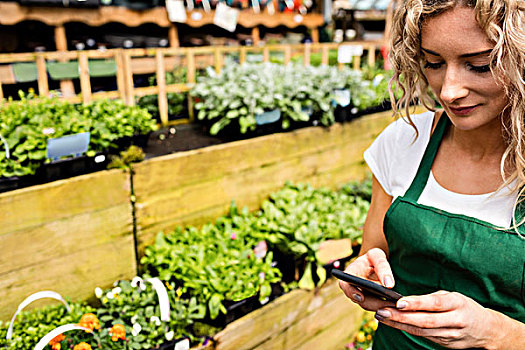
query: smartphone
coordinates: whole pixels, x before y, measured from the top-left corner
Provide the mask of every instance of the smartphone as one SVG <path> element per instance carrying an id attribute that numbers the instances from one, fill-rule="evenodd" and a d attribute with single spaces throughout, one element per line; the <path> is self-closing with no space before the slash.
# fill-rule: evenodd
<path id="1" fill-rule="evenodd" d="M 404 296 L 392 290 L 382 286 L 377 283 L 349 274 L 337 269 L 332 269 L 332 275 L 337 278 L 348 283 L 357 288 L 366 294 L 370 294 L 381 299 L 385 301 L 395 302 Z"/>

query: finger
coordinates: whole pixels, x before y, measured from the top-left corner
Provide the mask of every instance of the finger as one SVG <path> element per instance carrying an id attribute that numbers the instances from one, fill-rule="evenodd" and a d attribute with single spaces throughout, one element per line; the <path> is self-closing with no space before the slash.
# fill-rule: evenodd
<path id="1" fill-rule="evenodd" d="M 399 311 L 399 310 L 387 308 L 388 309 L 381 309 L 377 311 L 377 316 L 387 320 L 404 324 L 424 329 L 429 329 L 450 328 L 461 329 L 466 327 L 467 323 L 464 316 L 457 312 L 453 311 L 443 312 Z"/>
<path id="2" fill-rule="evenodd" d="M 365 278 L 369 278 L 369 277 L 374 271 L 373 266 L 370 265 L 368 258 L 366 255 L 362 255 L 353 261 L 345 270 L 346 273 L 360 277 Z"/>
<path id="3" fill-rule="evenodd" d="M 339 286 L 343 291 L 345 295 L 355 303 L 356 303 L 362 308 L 369 311 L 376 311 L 379 309 L 388 307 L 392 308 L 395 307 L 395 303 L 387 301 L 384 301 L 380 299 L 367 294 L 362 293 L 360 290 L 343 281 L 339 281 Z"/>
<path id="4" fill-rule="evenodd" d="M 413 335 L 426 338 L 436 343 L 452 348 L 459 348 L 460 342 L 462 338 L 461 333 L 458 329 L 454 328 L 422 328 L 393 321 L 394 320 L 378 320 L 382 323 L 389 326 L 406 332 Z"/>
<path id="5" fill-rule="evenodd" d="M 369 263 L 373 267 L 376 274 L 381 284 L 385 287 L 390 288 L 394 287 L 395 282 L 392 271 L 387 259 L 384 251 L 378 248 L 373 248 L 367 252 L 366 256 L 368 257 Z"/>
<path id="6" fill-rule="evenodd" d="M 440 312 L 449 311 L 460 308 L 467 301 L 460 294 L 453 292 L 439 291 L 434 293 L 425 295 L 403 297 L 397 301 L 396 308 L 406 311 L 425 311 Z"/>

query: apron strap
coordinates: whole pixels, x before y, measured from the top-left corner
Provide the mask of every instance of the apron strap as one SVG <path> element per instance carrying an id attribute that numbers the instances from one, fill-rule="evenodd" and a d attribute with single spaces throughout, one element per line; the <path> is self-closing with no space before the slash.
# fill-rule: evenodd
<path id="1" fill-rule="evenodd" d="M 412 183 L 403 197 L 413 200 L 417 202 L 422 192 L 425 187 L 430 174 L 431 168 L 447 126 L 450 121 L 445 111 L 443 112 L 431 136 L 415 177 Z"/>

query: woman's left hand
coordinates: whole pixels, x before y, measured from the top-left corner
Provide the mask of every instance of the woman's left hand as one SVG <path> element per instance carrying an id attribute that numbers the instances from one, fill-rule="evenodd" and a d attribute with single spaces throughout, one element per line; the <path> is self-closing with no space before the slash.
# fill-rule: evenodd
<path id="1" fill-rule="evenodd" d="M 428 295 L 404 297 L 397 302 L 397 309 L 389 308 L 378 310 L 375 317 L 384 324 L 407 332 L 414 335 L 423 337 L 443 346 L 454 349 L 475 348 L 490 348 L 496 337 L 497 332 L 502 330 L 501 319 L 497 313 L 480 305 L 472 299 L 456 292 L 439 291 Z"/>

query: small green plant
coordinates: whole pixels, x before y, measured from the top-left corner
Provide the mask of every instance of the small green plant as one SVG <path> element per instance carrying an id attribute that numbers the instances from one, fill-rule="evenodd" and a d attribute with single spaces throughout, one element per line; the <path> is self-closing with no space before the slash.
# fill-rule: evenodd
<path id="1" fill-rule="evenodd" d="M 145 157 L 143 150 L 139 147 L 135 145 L 131 145 L 127 150 L 120 152 L 120 156 L 114 156 L 111 161 L 108 165 L 108 168 L 114 168 L 129 169 L 133 163 L 137 163 L 143 161 Z"/>

